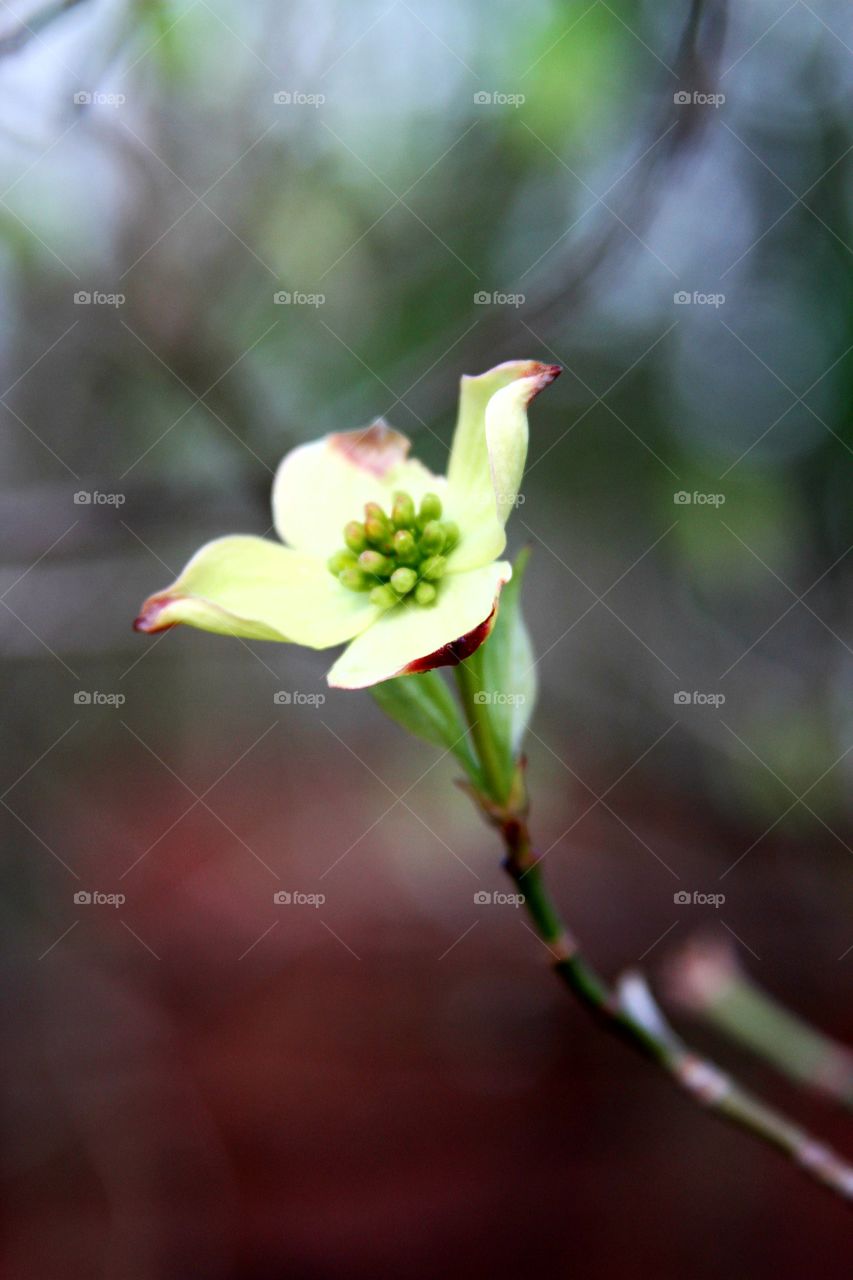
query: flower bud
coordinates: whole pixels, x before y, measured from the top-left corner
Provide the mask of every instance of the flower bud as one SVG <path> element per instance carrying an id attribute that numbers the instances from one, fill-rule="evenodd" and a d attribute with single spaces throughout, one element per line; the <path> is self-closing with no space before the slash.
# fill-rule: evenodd
<path id="1" fill-rule="evenodd" d="M 420 571 L 422 578 L 428 581 L 434 581 L 440 579 L 444 574 L 446 566 L 446 560 L 444 556 L 435 554 L 422 563 Z"/>
<path id="2" fill-rule="evenodd" d="M 376 586 L 372 588 L 369 599 L 372 604 L 377 605 L 382 608 L 388 608 L 392 607 L 398 603 L 399 598 L 390 586 L 386 585 Z"/>
<path id="3" fill-rule="evenodd" d="M 405 529 L 400 529 L 395 532 L 393 541 L 394 551 L 397 558 L 402 565 L 414 564 L 419 557 L 415 540 L 411 532 Z"/>
<path id="4" fill-rule="evenodd" d="M 370 544 L 381 550 L 390 550 L 390 540 L 393 533 L 393 529 L 387 517 L 379 504 L 374 502 L 370 502 L 365 505 L 365 520 L 364 525 L 367 538 Z"/>
<path id="5" fill-rule="evenodd" d="M 415 599 L 418 605 L 425 606 L 432 604 L 436 598 L 437 592 L 435 587 L 431 583 L 424 581 L 420 581 L 415 590 Z"/>
<path id="6" fill-rule="evenodd" d="M 345 526 L 344 533 L 344 539 L 348 548 L 357 555 L 361 552 L 366 549 L 368 541 L 367 532 L 364 524 L 357 521 L 351 521 Z"/>
<path id="7" fill-rule="evenodd" d="M 415 586 L 417 582 L 417 575 L 412 568 L 402 567 L 395 570 L 392 574 L 390 579 L 390 583 L 395 592 L 400 596 L 408 594 Z"/>
<path id="8" fill-rule="evenodd" d="M 438 521 L 434 520 L 428 522 L 424 527 L 419 540 L 419 546 L 423 555 L 430 556 L 442 551 L 445 544 L 445 533 L 442 525 Z"/>
<path id="9" fill-rule="evenodd" d="M 372 584 L 372 579 L 356 566 L 352 566 L 342 570 L 339 574 L 339 579 L 342 584 L 349 589 L 355 591 L 364 591 L 369 589 Z"/>
<path id="10" fill-rule="evenodd" d="M 394 496 L 392 510 L 392 520 L 397 528 L 412 528 L 415 523 L 415 509 L 413 500 L 409 495 L 403 492 L 396 492 Z"/>
<path id="11" fill-rule="evenodd" d="M 453 521 L 443 521 L 443 527 L 445 538 L 445 545 L 444 549 L 447 553 L 458 544 L 460 537 L 460 533 L 459 526 Z"/>
<path id="12" fill-rule="evenodd" d="M 337 576 L 345 569 L 356 566 L 356 557 L 351 550 L 339 550 L 332 555 L 327 562 L 327 566 L 331 573 Z"/>
<path id="13" fill-rule="evenodd" d="M 431 521 L 440 519 L 442 512 L 442 504 L 440 499 L 435 493 L 427 493 L 422 497 L 419 510 L 418 523 L 423 526 Z"/>
<path id="14" fill-rule="evenodd" d="M 393 569 L 393 562 L 376 550 L 369 549 L 362 552 L 358 558 L 358 564 L 363 571 L 376 577 L 388 577 Z"/>

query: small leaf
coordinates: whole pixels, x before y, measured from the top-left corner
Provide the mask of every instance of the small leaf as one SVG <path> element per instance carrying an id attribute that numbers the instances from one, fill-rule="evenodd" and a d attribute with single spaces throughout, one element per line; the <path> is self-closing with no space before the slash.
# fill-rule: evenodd
<path id="1" fill-rule="evenodd" d="M 372 686 L 370 691 L 380 708 L 392 719 L 419 738 L 452 752 L 474 782 L 480 784 L 480 774 L 470 743 L 469 730 L 449 689 L 437 671 L 433 670 L 422 674 L 398 677 Z"/>
<path id="2" fill-rule="evenodd" d="M 524 549 L 516 558 L 512 579 L 503 589 L 497 618 L 490 637 L 467 663 L 475 669 L 483 703 L 488 706 L 488 716 L 492 734 L 504 761 L 507 777 L 512 775 L 526 729 L 535 708 L 537 689 L 536 660 L 529 634 L 522 615 L 520 598 L 523 579 L 529 556 L 529 549 Z"/>

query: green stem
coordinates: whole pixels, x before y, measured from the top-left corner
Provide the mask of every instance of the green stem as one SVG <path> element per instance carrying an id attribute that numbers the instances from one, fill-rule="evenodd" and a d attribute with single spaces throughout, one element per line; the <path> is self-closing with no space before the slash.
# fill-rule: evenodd
<path id="1" fill-rule="evenodd" d="M 531 841 L 526 816 L 526 801 L 521 798 L 517 812 L 501 807 L 506 793 L 495 770 L 488 718 L 478 714 L 479 703 L 474 700 L 476 685 L 459 664 L 457 678 L 490 795 L 476 797 L 487 819 L 500 830 L 506 851 L 505 868 L 523 895 L 525 906 L 536 933 L 551 953 L 556 975 L 596 1020 L 666 1071 L 677 1085 L 698 1103 L 789 1156 L 804 1173 L 848 1201 L 853 1200 L 853 1168 L 822 1143 L 744 1089 L 712 1063 L 690 1050 L 666 1023 L 642 977 L 635 975 L 614 990 L 584 955 L 565 924 L 545 881 Z"/>
<path id="2" fill-rule="evenodd" d="M 481 691 L 475 670 L 463 661 L 454 668 L 461 699 L 469 723 L 488 795 L 473 793 L 488 821 L 499 829 L 506 851 L 505 868 L 523 895 L 525 906 L 536 933 L 552 954 L 556 975 L 596 1020 L 666 1071 L 678 1086 L 696 1102 L 786 1154 L 807 1175 L 849 1201 L 853 1201 L 853 1168 L 809 1133 L 749 1093 L 716 1066 L 690 1050 L 667 1024 L 641 975 L 633 975 L 614 990 L 587 959 L 566 926 L 546 884 L 530 836 L 527 820 L 527 803 L 522 784 L 513 788 L 512 779 L 505 779 L 488 712 L 488 703 L 476 696 Z"/>

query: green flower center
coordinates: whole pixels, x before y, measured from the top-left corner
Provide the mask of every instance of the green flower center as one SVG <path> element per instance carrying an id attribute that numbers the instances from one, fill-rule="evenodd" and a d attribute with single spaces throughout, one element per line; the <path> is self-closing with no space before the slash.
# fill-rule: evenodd
<path id="1" fill-rule="evenodd" d="M 345 546 L 328 560 L 328 568 L 344 586 L 353 591 L 369 591 L 371 603 L 389 609 L 407 598 L 426 608 L 436 600 L 440 580 L 446 571 L 447 557 L 459 541 L 459 527 L 452 521 L 442 520 L 442 503 L 436 494 L 425 494 L 417 510 L 410 494 L 398 492 L 393 495 L 391 514 L 387 514 L 377 502 L 366 503 L 364 521 L 350 521 L 343 530 Z"/>

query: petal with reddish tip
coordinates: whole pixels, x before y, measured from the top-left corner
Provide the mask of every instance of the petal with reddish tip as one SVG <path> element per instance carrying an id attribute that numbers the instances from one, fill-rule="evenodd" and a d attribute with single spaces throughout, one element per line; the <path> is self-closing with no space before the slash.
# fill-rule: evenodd
<path id="1" fill-rule="evenodd" d="M 408 460 L 409 440 L 382 421 L 361 430 L 334 434 L 292 450 L 281 462 L 274 481 L 272 498 L 274 522 L 280 537 L 292 547 L 326 557 L 343 545 L 343 528 L 347 522 L 362 518 L 365 503 L 374 501 L 389 512 L 394 490 L 405 490 L 417 501 L 428 491 L 443 493 L 446 482 L 415 460 Z"/>
<path id="2" fill-rule="evenodd" d="M 466 573 L 449 574 L 442 580 L 435 605 L 423 607 L 409 601 L 390 609 L 367 631 L 355 638 L 328 672 L 330 686 L 352 689 L 363 688 L 397 676 L 420 672 L 444 665 L 454 665 L 468 657 L 488 636 L 494 617 L 500 589 L 511 578 L 512 568 L 508 562 L 497 562 Z"/>
<path id="3" fill-rule="evenodd" d="M 138 631 L 156 632 L 180 623 L 216 633 L 259 640 L 288 641 L 319 649 L 349 641 L 376 620 L 380 612 L 364 594 L 346 590 L 317 558 L 250 535 L 219 538 L 203 546 L 191 559 L 173 585 L 147 599 L 134 625 Z"/>
<path id="4" fill-rule="evenodd" d="M 392 427 L 382 419 L 377 419 L 368 427 L 353 431 L 333 434 L 326 438 L 332 448 L 338 450 L 357 467 L 381 479 L 389 472 L 405 461 L 409 453 L 411 443 L 406 436 Z"/>
<path id="5" fill-rule="evenodd" d="M 463 571 L 486 563 L 501 553 L 506 542 L 503 526 L 517 500 L 527 454 L 528 434 L 527 407 L 533 398 L 559 375 L 560 367 L 528 360 L 506 362 L 477 377 L 463 376 L 460 388 L 459 410 L 448 469 L 448 514 L 460 524 L 463 537 L 449 565 L 449 572 Z"/>

